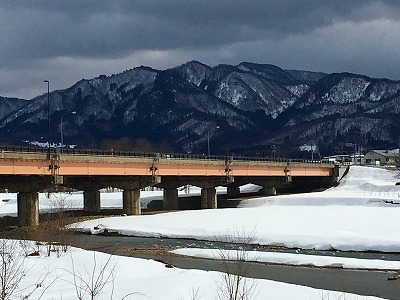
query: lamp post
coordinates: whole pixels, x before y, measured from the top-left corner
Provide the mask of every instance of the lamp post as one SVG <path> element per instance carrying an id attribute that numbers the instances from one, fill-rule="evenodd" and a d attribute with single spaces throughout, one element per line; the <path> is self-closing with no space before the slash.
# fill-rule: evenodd
<path id="1" fill-rule="evenodd" d="M 45 83 L 47 83 L 47 110 L 48 128 L 48 154 L 50 159 L 51 150 L 50 147 L 51 147 L 50 130 L 50 102 L 49 87 L 50 85 L 49 80 L 44 80 Z"/>
<path id="2" fill-rule="evenodd" d="M 72 115 L 76 114 L 76 111 L 72 111 L 74 112 L 69 112 L 64 114 L 64 115 L 61 116 L 60 123 L 60 127 L 61 143 L 61 153 L 63 153 L 63 142 L 64 144 L 63 137 L 63 117 L 69 114 L 74 114 Z"/>
<path id="3" fill-rule="evenodd" d="M 315 145 L 311 144 L 311 161 L 314 161 L 314 149 Z"/>
<path id="4" fill-rule="evenodd" d="M 207 144 L 208 152 L 208 156 L 210 156 L 210 138 L 209 129 L 207 132 Z"/>

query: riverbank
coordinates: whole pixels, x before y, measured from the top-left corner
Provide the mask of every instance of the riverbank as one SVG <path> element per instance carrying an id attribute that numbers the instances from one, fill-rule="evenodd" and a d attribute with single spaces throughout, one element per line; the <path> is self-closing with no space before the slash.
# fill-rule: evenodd
<path id="1" fill-rule="evenodd" d="M 400 299 L 400 280 L 387 280 L 396 276 L 396 272 L 382 269 L 378 270 L 363 268 L 348 269 L 344 266 L 328 264 L 324 266 L 317 266 L 311 255 L 307 255 L 311 258 L 307 263 L 303 262 L 302 265 L 290 263 L 273 263 L 269 261 L 252 261 L 246 262 L 246 277 L 267 280 L 271 280 L 289 284 L 300 285 L 315 289 L 314 292 L 306 292 L 311 295 L 308 299 L 321 299 L 318 293 L 328 293 L 328 291 L 337 291 L 348 294 L 356 294 L 356 299 L 368 299 L 361 296 L 374 296 L 387 299 Z M 220 243 L 212 243 L 208 241 L 198 241 L 167 239 L 114 236 L 88 235 L 75 234 L 68 240 L 74 246 L 99 253 L 111 254 L 116 258 L 121 256 L 129 258 L 151 260 L 178 270 L 186 269 L 192 273 L 195 270 L 222 272 L 226 271 L 226 261 L 217 258 L 219 251 L 224 251 Z M 175 249 L 182 249 L 188 245 L 205 249 L 214 248 L 212 255 L 208 257 L 188 256 L 186 252 L 182 255 L 171 252 Z M 246 249 L 237 245 L 226 244 L 226 249 Z M 28 234 L 24 238 L 37 239 L 33 231 Z M 285 249 L 279 248 L 276 253 L 284 253 Z M 64 256 L 68 258 L 71 254 L 67 252 Z M 55 235 L 51 240 L 55 242 L 57 238 Z M 92 259 L 89 252 L 88 262 Z M 9 234 L 8 238 L 16 237 Z M 87 266 L 87 261 L 81 264 Z M 123 263 L 129 264 L 128 260 Z M 60 238 L 65 240 L 65 236 Z M 297 299 L 302 299 L 300 295 Z M 376 263 L 378 260 L 373 259 Z"/>
<path id="2" fill-rule="evenodd" d="M 332 188 L 322 192 L 257 198 L 242 201 L 238 208 L 231 208 L 212 210 L 179 211 L 165 214 L 142 216 L 123 216 L 83 222 L 74 226 L 78 230 L 95 234 L 105 232 L 136 236 L 182 238 L 217 241 L 251 243 L 263 245 L 272 245 L 295 248 L 323 250 L 399 252 L 400 240 L 398 236 L 400 225 L 398 218 L 400 211 L 400 186 L 396 185 L 396 172 L 376 168 L 353 166 L 338 187 Z"/>

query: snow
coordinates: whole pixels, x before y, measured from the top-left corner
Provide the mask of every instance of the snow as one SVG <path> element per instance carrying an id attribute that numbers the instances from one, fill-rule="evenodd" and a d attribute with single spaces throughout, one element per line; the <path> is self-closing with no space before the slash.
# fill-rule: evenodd
<path id="1" fill-rule="evenodd" d="M 365 80 L 361 78 L 353 78 L 344 78 L 336 85 L 331 89 L 330 93 L 328 93 L 320 100 L 323 102 L 333 102 L 339 104 L 344 104 L 353 103 L 357 101 L 365 95 L 365 91 L 371 82 Z"/>
<path id="2" fill-rule="evenodd" d="M 49 257 L 45 255 L 45 250 L 42 245 L 39 256 L 30 256 L 26 258 L 26 270 L 28 270 L 28 276 L 24 276 L 20 284 L 20 288 L 31 287 L 41 281 L 29 299 L 38 299 L 41 293 L 45 292 L 41 299 L 77 299 L 76 288 L 84 286 L 79 279 L 74 284 L 74 274 L 90 284 L 90 279 L 98 280 L 102 271 L 105 278 L 110 277 L 109 282 L 105 284 L 98 299 L 190 299 L 194 292 L 198 290 L 202 299 L 217 299 L 218 285 L 221 280 L 221 273 L 196 270 L 187 270 L 175 268 L 166 268 L 164 264 L 150 260 L 129 257 L 113 256 L 99 252 L 95 252 L 72 248 L 58 257 L 53 251 Z M 342 292 L 324 291 L 307 287 L 266 280 L 251 280 L 255 287 L 255 291 L 258 295 L 257 299 L 322 299 L 321 295 L 328 295 L 334 299 L 340 299 Z M 374 297 L 357 297 L 357 299 L 381 299 Z M 88 292 L 83 299 L 90 299 Z M 24 290 L 23 295 L 32 289 Z M 104 283 L 105 279 L 99 282 Z"/>
<path id="3" fill-rule="evenodd" d="M 398 237 L 400 226 L 398 219 L 400 209 L 400 187 L 395 185 L 396 179 L 396 173 L 386 170 L 366 167 L 352 166 L 348 175 L 339 186 L 323 192 L 260 198 L 243 201 L 240 209 L 234 208 L 214 210 L 181 211 L 165 214 L 146 216 L 124 216 L 84 222 L 79 225 L 83 231 L 89 231 L 100 224 L 112 232 L 117 232 L 124 235 L 139 236 L 186 238 L 206 240 L 223 240 L 232 235 L 231 242 L 235 241 L 235 229 L 244 232 L 255 232 L 255 242 L 264 245 L 276 245 L 309 249 L 329 250 L 330 249 L 359 251 L 364 250 L 395 252 L 400 248 L 400 241 Z"/>
<path id="4" fill-rule="evenodd" d="M 293 95 L 297 97 L 301 97 L 309 88 L 310 87 L 306 84 L 300 84 L 298 85 L 293 85 L 285 86 Z"/>
<path id="5" fill-rule="evenodd" d="M 400 248 L 399 230 L 400 200 L 400 186 L 394 184 L 399 181 L 398 172 L 379 168 L 352 166 L 348 174 L 338 186 L 322 192 L 254 198 L 242 201 L 239 208 L 210 210 L 180 211 L 155 215 L 125 216 L 91 220 L 75 225 L 79 230 L 96 233 L 95 228 L 103 228 L 126 235 L 161 237 L 180 237 L 207 240 L 232 241 L 240 242 L 249 237 L 254 243 L 310 249 L 369 250 L 391 252 L 398 252 Z M 130 292 L 138 292 L 147 296 L 136 295 L 125 299 L 137 299 L 148 297 L 152 299 L 169 299 L 190 298 L 190 293 L 198 288 L 204 299 L 215 299 L 217 291 L 217 283 L 221 273 L 195 270 L 169 269 L 159 262 L 129 257 L 113 257 L 112 260 L 116 270 L 114 284 L 114 299 L 120 299 Z M 25 281 L 40 277 L 42 270 L 57 268 L 55 273 L 63 280 L 58 280 L 46 291 L 45 299 L 74 299 L 75 288 L 66 288 L 72 280 L 71 270 L 72 264 L 83 274 L 87 274 L 93 268 L 94 256 L 97 265 L 104 265 L 109 257 L 107 254 L 87 251 L 73 248 L 61 257 L 28 257 L 33 265 L 29 272 L 36 272 L 34 276 L 28 276 Z M 251 251 L 246 253 L 246 259 L 281 264 L 308 265 L 360 269 L 400 269 L 400 261 L 388 261 L 308 255 L 293 253 L 276 253 Z M 259 299 L 322 299 L 322 293 L 328 293 L 332 299 L 339 299 L 342 293 L 327 291 L 260 279 L 256 281 Z M 40 194 L 40 210 L 49 210 L 52 206 L 52 201 L 63 199 L 71 207 L 78 208 L 82 207 L 82 193 L 50 195 Z M 4 193 L 0 195 L 0 215 L 16 215 L 16 195 Z M 192 256 L 217 258 L 220 252 L 216 250 L 204 249 L 175 249 L 175 253 Z M 101 193 L 102 207 L 122 207 L 121 192 Z M 140 193 L 143 206 L 155 199 L 162 200 L 162 191 Z M 259 187 L 248 185 L 241 190 L 250 191 Z M 190 194 L 199 194 L 200 190 L 191 187 Z M 105 287 L 105 293 L 111 293 L 112 285 Z M 357 299 L 376 299 L 378 298 L 356 296 Z M 225 192 L 225 188 L 218 188 L 219 193 Z"/>
<path id="6" fill-rule="evenodd" d="M 400 269 L 400 261 L 389 261 L 374 259 L 359 259 L 343 257 L 339 257 L 315 255 L 290 253 L 269 252 L 251 251 L 246 251 L 245 255 L 246 261 L 263 262 L 288 265 L 305 266 L 330 267 L 350 269 L 358 269 L 391 270 Z M 195 257 L 218 259 L 223 259 L 227 257 L 232 258 L 237 256 L 236 250 L 226 250 L 222 251 L 213 249 L 185 248 L 181 248 L 171 251 L 176 254 Z"/>

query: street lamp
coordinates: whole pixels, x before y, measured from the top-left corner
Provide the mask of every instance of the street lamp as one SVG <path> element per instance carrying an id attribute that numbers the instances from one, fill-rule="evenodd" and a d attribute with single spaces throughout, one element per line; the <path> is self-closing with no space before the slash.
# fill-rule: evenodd
<path id="1" fill-rule="evenodd" d="M 50 147 L 51 142 L 50 135 L 50 102 L 49 87 L 50 85 L 49 80 L 44 80 L 45 83 L 47 83 L 47 109 L 48 127 L 48 154 L 50 159 L 51 150 Z"/>
<path id="2" fill-rule="evenodd" d="M 63 153 L 63 117 L 69 114 L 74 114 L 72 115 L 76 114 L 76 111 L 72 111 L 74 112 L 68 112 L 61 116 L 60 124 L 60 128 L 61 142 L 61 153 Z"/>

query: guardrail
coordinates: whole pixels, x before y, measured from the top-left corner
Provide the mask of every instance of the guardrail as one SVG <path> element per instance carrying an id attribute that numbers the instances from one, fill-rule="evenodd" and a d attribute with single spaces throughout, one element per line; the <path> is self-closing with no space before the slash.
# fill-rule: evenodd
<path id="1" fill-rule="evenodd" d="M 250 157 L 232 154 L 227 156 L 215 155 L 188 154 L 172 153 L 144 152 L 129 151 L 109 150 L 87 149 L 64 149 L 61 154 L 58 149 L 52 147 L 51 152 L 53 154 L 57 153 L 63 155 L 111 156 L 124 157 L 165 158 L 163 159 L 195 159 L 214 160 L 237 161 L 246 161 L 253 162 L 255 161 L 277 163 L 277 162 L 284 163 L 302 163 L 327 164 L 334 165 L 336 162 L 317 160 L 298 159 L 263 157 Z M 49 153 L 49 149 L 41 147 L 26 147 L 4 146 L 0 146 L 0 151 L 3 152 L 28 153 L 38 153 L 45 154 Z"/>

